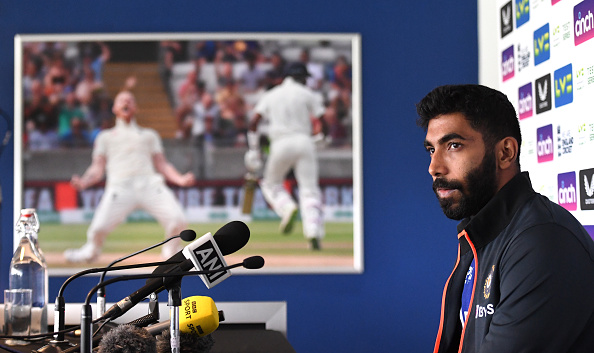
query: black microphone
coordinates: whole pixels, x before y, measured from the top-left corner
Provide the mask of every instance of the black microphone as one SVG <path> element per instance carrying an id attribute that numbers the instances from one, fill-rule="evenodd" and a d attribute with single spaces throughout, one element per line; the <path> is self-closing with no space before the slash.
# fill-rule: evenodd
<path id="1" fill-rule="evenodd" d="M 93 321 L 92 318 L 92 309 L 89 303 L 93 295 L 100 287 L 121 281 L 134 279 L 149 278 L 156 278 L 162 290 L 172 282 L 167 279 L 172 277 L 174 281 L 178 281 L 184 276 L 190 276 L 208 274 L 223 271 L 242 266 L 245 264 L 251 266 L 251 269 L 256 269 L 261 267 L 253 267 L 256 265 L 264 266 L 264 259 L 259 256 L 253 256 L 246 259 L 242 262 L 214 270 L 192 271 L 178 271 L 163 273 L 157 273 L 123 276 L 113 278 L 105 281 L 92 288 L 89 292 L 84 303 L 81 308 L 81 336 L 80 345 L 82 353 L 90 353 L 92 350 L 92 335 L 91 328 L 93 322 L 97 322 L 103 320 L 112 320 L 122 315 L 125 311 L 129 310 L 132 306 L 126 307 L 124 311 L 117 309 L 109 315 L 111 310 L 118 306 L 119 303 L 113 306 L 104 316 Z M 186 260 L 190 263 L 192 261 Z"/>
<path id="2" fill-rule="evenodd" d="M 59 290 L 58 296 L 57 296 L 55 301 L 54 328 L 54 339 L 49 343 L 54 344 L 67 343 L 64 338 L 65 320 L 65 302 L 63 294 L 67 285 L 77 278 L 88 274 L 109 271 L 113 271 L 136 268 L 160 266 L 171 266 L 175 263 L 167 262 L 156 262 L 152 263 L 135 264 L 120 266 L 115 266 L 99 268 L 93 268 L 81 271 L 68 278 L 62 285 Z M 52 347 L 43 347 L 49 349 Z"/>
<path id="3" fill-rule="evenodd" d="M 179 234 L 168 238 L 158 243 L 115 260 L 107 266 L 109 268 L 118 263 L 132 257 L 145 252 L 151 250 L 164 244 L 174 239 L 179 238 L 185 241 L 192 241 L 196 239 L 196 232 L 189 229 L 185 229 Z M 104 286 L 97 291 L 97 305 L 98 311 L 97 315 L 102 316 L 105 311 L 106 295 Z M 103 282 L 106 274 L 107 270 L 101 274 L 100 278 L 99 283 Z"/>
<path id="4" fill-rule="evenodd" d="M 255 255 L 257 256 L 252 256 L 247 258 L 243 260 L 242 265 L 244 268 L 249 269 L 259 269 L 263 267 L 265 263 L 265 261 L 263 257 Z"/>
<path id="5" fill-rule="evenodd" d="M 105 281 L 93 287 L 88 293 L 84 304 L 88 306 L 93 294 L 100 288 L 120 281 L 140 279 L 156 279 L 156 282 L 161 282 L 161 286 L 164 287 L 159 290 L 167 289 L 167 287 L 172 281 L 167 279 L 173 277 L 174 281 L 178 281 L 185 276 L 192 276 L 210 274 L 228 270 L 239 267 L 244 267 L 250 269 L 258 269 L 264 266 L 264 259 L 260 256 L 256 255 L 245 259 L 241 263 L 237 263 L 213 270 L 205 270 L 175 271 L 163 273 L 140 274 L 115 277 Z M 95 322 L 108 319 L 112 320 L 124 314 L 124 312 L 119 312 L 110 314 L 109 310 L 104 316 L 95 320 Z M 110 310 L 114 309 L 118 304 L 115 304 Z M 126 311 L 130 309 L 131 308 L 127 308 Z"/>
<path id="6" fill-rule="evenodd" d="M 214 237 L 208 233 L 187 246 L 181 251 L 171 257 L 168 261 L 177 262 L 181 262 L 176 265 L 161 265 L 155 269 L 154 274 L 160 274 L 189 271 L 195 267 L 192 259 L 187 259 L 183 254 L 189 251 L 187 249 L 195 248 L 195 244 L 208 244 L 209 248 L 208 250 L 212 252 L 219 250 L 222 255 L 227 255 L 235 252 L 245 246 L 249 240 L 250 234 L 249 228 L 242 221 L 233 221 L 223 226 L 215 233 Z M 146 285 L 136 291 L 112 306 L 102 317 L 104 319 L 114 319 L 120 316 L 152 293 L 158 293 L 167 288 L 170 284 L 175 283 L 176 279 L 168 277 L 167 281 L 162 278 L 154 278 L 146 281 Z M 221 256 L 215 258 L 221 262 L 225 263 Z M 204 274 L 218 273 L 222 271 L 211 271 Z M 198 267 L 199 270 L 203 269 Z"/>
<path id="7" fill-rule="evenodd" d="M 98 347 L 98 353 L 157 353 L 156 340 L 146 329 L 129 325 L 119 325 L 103 335 Z"/>

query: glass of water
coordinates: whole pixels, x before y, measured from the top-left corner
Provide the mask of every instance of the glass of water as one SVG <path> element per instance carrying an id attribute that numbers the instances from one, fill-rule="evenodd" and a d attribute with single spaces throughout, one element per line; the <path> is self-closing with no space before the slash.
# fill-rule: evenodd
<path id="1" fill-rule="evenodd" d="M 31 323 L 32 289 L 8 289 L 4 291 L 4 312 L 6 335 L 11 336 L 26 336 L 30 334 Z M 18 339 L 8 339 L 5 344 L 12 345 L 25 345 L 30 342 Z"/>

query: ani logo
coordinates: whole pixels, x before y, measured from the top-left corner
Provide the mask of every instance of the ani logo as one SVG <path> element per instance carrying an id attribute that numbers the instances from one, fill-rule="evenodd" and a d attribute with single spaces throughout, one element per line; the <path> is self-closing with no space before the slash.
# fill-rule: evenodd
<path id="1" fill-rule="evenodd" d="M 493 265 L 485 281 L 483 295 L 484 293 L 484 298 L 487 299 L 489 298 L 491 290 L 492 280 L 494 272 L 495 266 Z"/>

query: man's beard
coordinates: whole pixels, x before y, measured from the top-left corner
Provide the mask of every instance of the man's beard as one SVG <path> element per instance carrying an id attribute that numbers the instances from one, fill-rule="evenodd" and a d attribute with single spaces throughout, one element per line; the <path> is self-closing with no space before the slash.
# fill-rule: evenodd
<path id="1" fill-rule="evenodd" d="M 433 189 L 437 196 L 441 207 L 446 217 L 455 220 L 459 220 L 477 214 L 495 194 L 497 189 L 496 180 L 496 167 L 495 156 L 493 152 L 487 151 L 480 165 L 466 174 L 464 178 L 466 185 L 465 187 L 460 181 L 448 181 L 444 179 L 438 178 L 433 182 Z M 437 188 L 456 189 L 461 192 L 462 195 L 458 202 L 455 206 L 453 198 L 440 198 L 437 192 Z"/>

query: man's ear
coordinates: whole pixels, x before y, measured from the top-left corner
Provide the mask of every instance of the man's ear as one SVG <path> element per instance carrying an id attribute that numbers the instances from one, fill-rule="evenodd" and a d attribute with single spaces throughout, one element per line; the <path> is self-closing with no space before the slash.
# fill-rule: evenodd
<path id="1" fill-rule="evenodd" d="M 518 153 L 519 149 L 518 143 L 516 139 L 512 137 L 507 137 L 499 141 L 496 145 L 496 152 L 497 164 L 498 168 L 504 170 L 517 165 L 516 161 L 518 157 Z"/>

